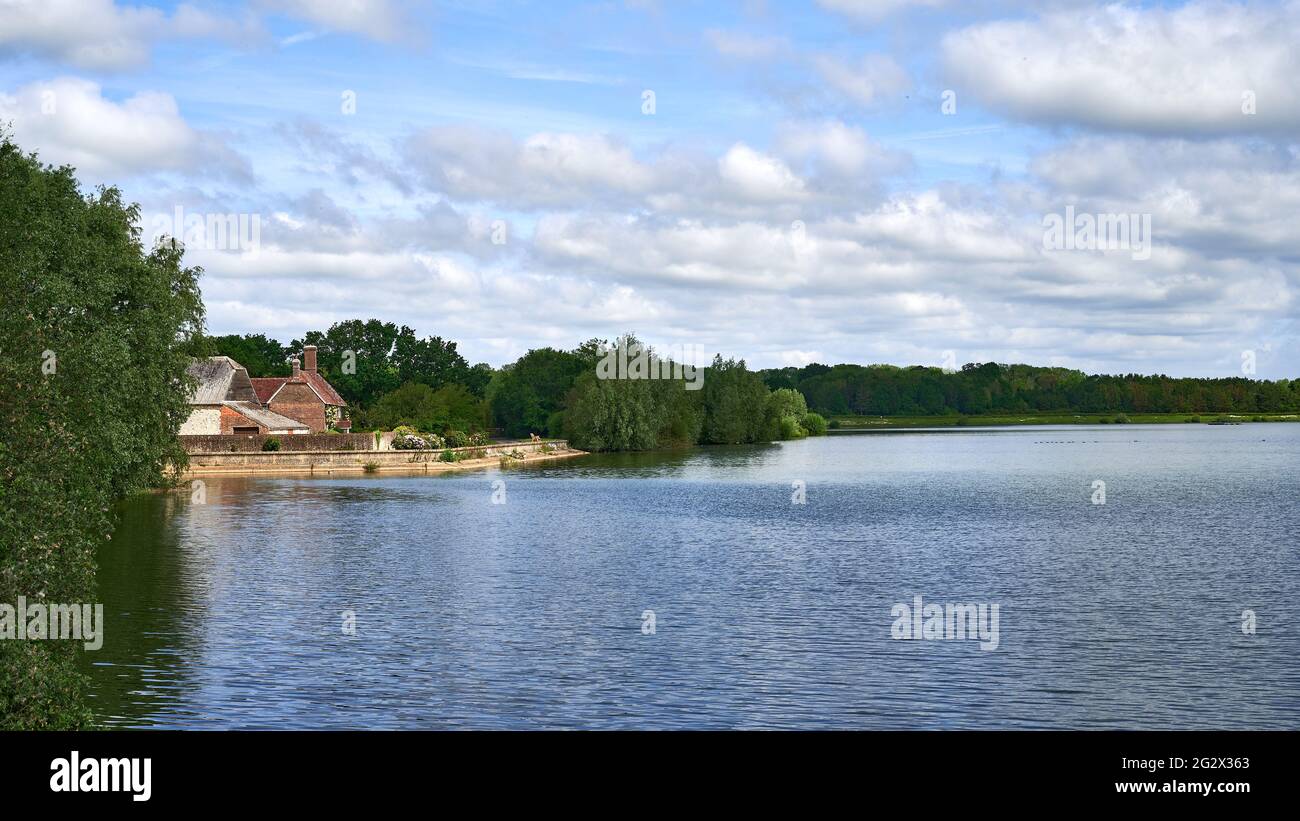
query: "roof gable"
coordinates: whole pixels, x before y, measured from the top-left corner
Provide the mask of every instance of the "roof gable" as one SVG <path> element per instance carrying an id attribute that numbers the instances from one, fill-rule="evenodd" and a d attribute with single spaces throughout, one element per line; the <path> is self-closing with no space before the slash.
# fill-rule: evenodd
<path id="1" fill-rule="evenodd" d="M 263 378 L 253 378 L 250 380 L 258 400 L 261 404 L 266 405 L 283 384 L 288 381 L 289 377 L 265 377 Z"/>
<path id="2" fill-rule="evenodd" d="M 188 366 L 187 371 L 197 382 L 189 401 L 195 405 L 213 405 L 228 401 L 252 401 L 256 399 L 256 395 L 245 368 L 237 362 L 227 356 L 216 356 L 203 359 L 197 359 Z"/>

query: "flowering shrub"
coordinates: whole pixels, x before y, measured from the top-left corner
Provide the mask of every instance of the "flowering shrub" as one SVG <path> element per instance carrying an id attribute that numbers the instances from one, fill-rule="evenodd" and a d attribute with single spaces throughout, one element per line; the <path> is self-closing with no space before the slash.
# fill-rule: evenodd
<path id="1" fill-rule="evenodd" d="M 394 429 L 394 436 L 392 444 L 392 448 L 396 450 L 426 450 L 430 449 L 439 450 L 445 447 L 445 443 L 442 437 L 435 434 L 420 434 L 413 427 L 403 425 Z"/>
<path id="2" fill-rule="evenodd" d="M 403 434 L 401 435 L 395 435 L 392 442 L 393 449 L 398 450 L 421 450 L 429 448 L 428 442 L 422 437 L 416 434 Z"/>
<path id="3" fill-rule="evenodd" d="M 470 445 L 477 447 L 481 447 L 487 444 L 488 438 L 483 432 L 476 432 L 469 435 Z"/>

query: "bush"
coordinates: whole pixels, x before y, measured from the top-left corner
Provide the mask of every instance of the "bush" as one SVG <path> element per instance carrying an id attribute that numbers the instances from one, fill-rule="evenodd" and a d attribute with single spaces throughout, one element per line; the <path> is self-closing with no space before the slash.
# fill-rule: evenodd
<path id="1" fill-rule="evenodd" d="M 427 440 L 413 429 L 405 425 L 399 425 L 397 429 L 393 431 L 393 451 L 420 451 L 430 446 Z"/>
<path id="2" fill-rule="evenodd" d="M 814 412 L 810 412 L 805 414 L 800 423 L 807 435 L 814 436 L 819 436 L 826 435 L 828 427 L 827 421 L 821 415 Z"/>
<path id="3" fill-rule="evenodd" d="M 479 447 L 485 446 L 488 442 L 488 438 L 486 434 L 481 432 L 476 432 L 470 435 L 470 443 L 472 446 Z"/>
<path id="4" fill-rule="evenodd" d="M 838 429 L 841 427 L 841 423 L 839 419 L 834 419 L 829 422 L 828 427 L 830 429 Z"/>
<path id="5" fill-rule="evenodd" d="M 273 452 L 281 450 L 281 441 L 275 437 L 270 437 L 263 442 L 261 449 L 264 452 Z"/>
<path id="6" fill-rule="evenodd" d="M 777 438 L 781 440 L 789 440 L 803 438 L 807 435 L 799 420 L 794 415 L 786 415 L 781 417 L 778 422 Z"/>
<path id="7" fill-rule="evenodd" d="M 1114 422 L 1117 424 L 1125 424 L 1130 422 L 1129 418 L 1125 414 L 1121 413 L 1114 416 Z"/>
<path id="8" fill-rule="evenodd" d="M 804 397 L 796 390 L 789 388 L 781 388 L 767 395 L 764 403 L 765 421 L 765 438 L 782 440 L 802 438 L 806 434 L 799 421 L 809 413 Z"/>
<path id="9" fill-rule="evenodd" d="M 392 446 L 394 450 L 413 450 L 440 449 L 445 446 L 442 437 L 435 434 L 420 434 L 411 426 L 402 425 L 394 429 L 394 435 Z"/>
<path id="10" fill-rule="evenodd" d="M 447 433 L 445 439 L 445 443 L 447 447 L 455 448 L 468 447 L 471 443 L 471 437 L 463 431 L 453 430 Z"/>
<path id="11" fill-rule="evenodd" d="M 442 450 L 440 457 L 441 461 L 450 463 L 455 462 L 458 460 L 457 454 L 453 451 L 449 449 Z"/>

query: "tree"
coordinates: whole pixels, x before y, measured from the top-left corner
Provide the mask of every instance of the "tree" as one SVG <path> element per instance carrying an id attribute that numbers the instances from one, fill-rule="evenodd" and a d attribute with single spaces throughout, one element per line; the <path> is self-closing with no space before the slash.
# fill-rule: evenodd
<path id="1" fill-rule="evenodd" d="M 276 340 L 269 338 L 262 334 L 230 335 L 208 337 L 208 346 L 212 354 L 228 356 L 246 368 L 250 377 L 267 377 L 288 376 L 291 372 L 289 361 L 291 357 L 291 351 Z"/>
<path id="2" fill-rule="evenodd" d="M 765 438 L 770 440 L 803 438 L 807 434 L 800 423 L 808 412 L 806 401 L 802 394 L 792 388 L 780 388 L 768 395 L 764 415 L 764 428 Z"/>
<path id="3" fill-rule="evenodd" d="M 487 387 L 491 381 L 495 372 L 493 368 L 487 363 L 478 363 L 469 369 L 465 379 L 463 380 L 466 387 L 470 392 L 480 399 L 485 398 Z"/>
<path id="4" fill-rule="evenodd" d="M 137 206 L 124 204 L 116 187 L 83 196 L 71 168 L 45 166 L 0 133 L 0 328 L 0 602 L 93 603 L 95 548 L 112 534 L 115 499 L 163 483 L 186 459 L 175 433 L 189 414 L 188 351 L 202 332 L 203 316 L 197 268 L 183 267 L 181 248 L 167 241 L 147 253 L 140 243 Z M 62 729 L 87 727 L 91 715 L 84 701 L 85 678 L 76 670 L 77 641 L 0 641 L 0 729 Z"/>
<path id="5" fill-rule="evenodd" d="M 469 365 L 457 351 L 457 344 L 433 335 L 422 340 L 417 338 L 411 328 L 403 325 L 395 339 L 391 362 L 401 380 L 425 384 L 435 389 L 454 382 L 465 383 L 469 376 Z"/>
<path id="6" fill-rule="evenodd" d="M 564 421 L 564 431 L 571 444 L 582 450 L 601 451 L 633 451 L 654 449 L 659 443 L 658 432 L 663 423 L 663 409 L 657 401 L 653 384 L 650 380 L 599 379 L 594 371 L 584 371 L 578 378 L 568 398 Z"/>
<path id="7" fill-rule="evenodd" d="M 724 359 L 718 354 L 705 374 L 703 389 L 701 389 L 704 414 L 701 437 L 701 442 L 715 444 L 731 444 L 757 442 L 763 437 L 767 389 L 760 377 L 747 369 L 744 360 Z"/>
<path id="8" fill-rule="evenodd" d="M 549 348 L 533 349 L 513 364 L 503 369 L 488 390 L 491 402 L 493 419 L 510 436 L 519 437 L 536 431 L 558 436 L 562 431 L 562 414 L 565 398 L 578 376 L 584 369 L 583 358 L 576 353 Z"/>
<path id="9" fill-rule="evenodd" d="M 427 385 L 417 382 L 407 382 L 398 389 L 383 396 L 366 414 L 366 425 L 390 430 L 400 425 L 408 425 L 427 432 L 444 433 L 449 430 L 476 431 L 485 427 L 485 404 L 461 385 L 449 384 L 435 391 Z"/>
<path id="10" fill-rule="evenodd" d="M 305 345 L 317 345 L 318 369 L 350 404 L 365 407 L 402 384 L 402 379 L 390 360 L 400 332 L 395 324 L 373 319 L 365 321 L 355 319 L 336 323 L 325 332 L 311 331 L 305 334 L 303 339 L 291 342 L 291 349 L 296 353 L 301 351 Z"/>

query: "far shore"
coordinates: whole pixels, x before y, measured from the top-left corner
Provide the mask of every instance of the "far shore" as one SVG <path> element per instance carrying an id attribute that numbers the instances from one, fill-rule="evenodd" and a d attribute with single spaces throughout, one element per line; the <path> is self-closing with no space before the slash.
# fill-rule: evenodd
<path id="1" fill-rule="evenodd" d="M 880 429 L 970 427 L 1006 427 L 1028 425 L 1171 424 L 1237 424 L 1255 422 L 1300 422 L 1300 413 L 1229 414 L 1209 413 L 1122 413 L 1049 414 L 1045 413 L 1015 414 L 908 416 L 829 416 L 830 432 Z"/>

